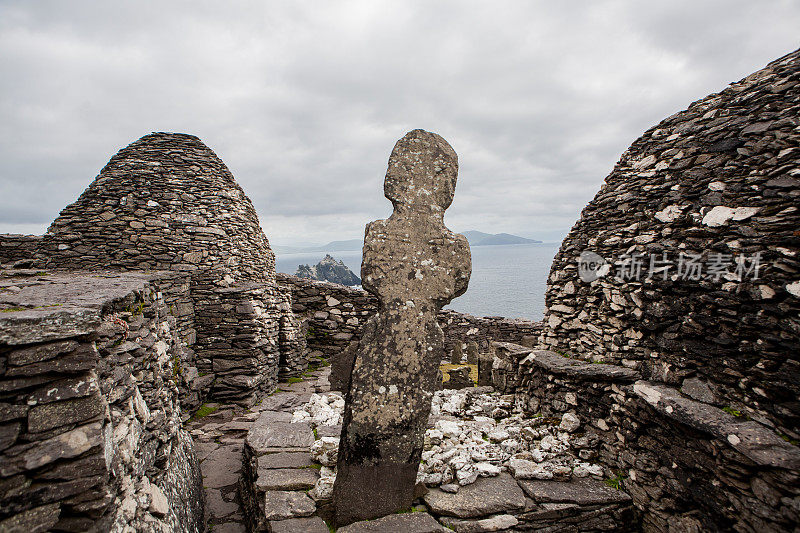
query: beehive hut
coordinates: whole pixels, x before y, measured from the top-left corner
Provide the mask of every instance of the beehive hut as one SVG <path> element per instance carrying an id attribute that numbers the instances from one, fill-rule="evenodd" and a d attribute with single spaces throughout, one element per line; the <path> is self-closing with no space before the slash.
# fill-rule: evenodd
<path id="1" fill-rule="evenodd" d="M 623 366 L 638 372 L 642 379 L 634 394 L 661 413 L 657 415 L 646 405 L 638 410 L 620 387 L 609 387 L 605 399 L 597 395 L 593 416 L 604 416 L 600 403 L 617 403 L 598 426 L 608 430 L 605 450 L 618 445 L 615 463 L 625 475 L 633 470 L 631 486 L 641 491 L 637 500 L 654 511 L 648 518 L 650 530 L 667 530 L 666 516 L 698 508 L 706 525 L 741 530 L 782 530 L 799 516 L 790 506 L 797 504 L 798 449 L 786 443 L 800 439 L 800 249 L 800 49 L 783 57 L 718 93 L 709 95 L 647 130 L 624 154 L 560 247 L 550 272 L 541 345 L 568 357 Z M 585 275 L 578 271 L 582 253 L 596 254 L 584 259 Z M 577 406 L 593 403 L 585 395 L 577 400 Z M 597 387 L 583 384 L 575 390 L 590 391 Z"/>
<path id="2" fill-rule="evenodd" d="M 174 133 L 154 133 L 145 136 L 119 151 L 75 202 L 65 208 L 51 225 L 43 240 L 42 247 L 46 266 L 68 265 L 72 268 L 114 268 L 144 270 L 214 271 L 221 279 L 226 275 L 238 280 L 275 282 L 274 255 L 260 226 L 255 209 L 226 166 L 211 149 L 194 136 Z"/>
<path id="3" fill-rule="evenodd" d="M 200 378 L 194 388 L 205 389 L 210 383 L 214 398 L 248 403 L 273 386 L 281 363 L 286 376 L 304 370 L 304 344 L 291 310 L 291 294 L 275 285 L 275 260 L 251 202 L 220 158 L 195 136 L 176 133 L 151 133 L 119 151 L 74 203 L 66 207 L 48 229 L 39 246 L 38 263 L 45 268 L 96 269 L 184 272 L 188 274 L 190 301 L 175 303 L 175 311 L 180 317 L 181 333 L 189 346 L 187 372 Z"/>

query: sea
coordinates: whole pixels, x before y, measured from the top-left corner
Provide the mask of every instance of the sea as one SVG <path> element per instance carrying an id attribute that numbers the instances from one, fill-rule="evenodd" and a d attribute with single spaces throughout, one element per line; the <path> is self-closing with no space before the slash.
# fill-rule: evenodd
<path id="1" fill-rule="evenodd" d="M 476 316 L 498 316 L 536 320 L 542 320 L 544 311 L 544 294 L 551 264 L 559 246 L 557 242 L 539 244 L 477 246 L 471 247 L 472 259 L 472 274 L 467 292 L 445 307 Z M 314 265 L 325 256 L 324 252 L 276 254 L 276 270 L 283 273 L 294 274 L 300 264 Z M 361 251 L 327 252 L 336 259 L 340 260 L 360 277 Z"/>

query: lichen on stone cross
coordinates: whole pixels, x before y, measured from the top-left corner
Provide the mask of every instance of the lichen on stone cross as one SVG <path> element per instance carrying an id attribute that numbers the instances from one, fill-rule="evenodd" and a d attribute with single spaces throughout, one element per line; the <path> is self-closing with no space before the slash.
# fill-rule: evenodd
<path id="1" fill-rule="evenodd" d="M 385 196 L 393 203 L 394 211 L 388 219 L 371 222 L 366 227 L 362 267 L 362 286 L 379 299 L 379 310 L 365 325 L 350 375 L 334 493 L 337 525 L 383 516 L 411 507 L 425 432 L 440 363 L 445 354 L 443 333 L 436 320 L 437 311 L 466 290 L 471 272 L 471 257 L 467 239 L 444 226 L 443 215 L 453 200 L 458 170 L 457 154 L 440 135 L 414 129 L 397 142 L 390 157 L 384 185 Z"/>

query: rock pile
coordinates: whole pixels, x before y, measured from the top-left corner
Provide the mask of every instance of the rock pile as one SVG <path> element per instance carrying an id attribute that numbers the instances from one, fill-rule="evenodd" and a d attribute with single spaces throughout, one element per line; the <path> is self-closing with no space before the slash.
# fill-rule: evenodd
<path id="1" fill-rule="evenodd" d="M 576 478 L 592 477 L 600 480 L 604 475 L 603 467 L 578 459 L 571 451 L 582 444 L 582 437 L 573 435 L 579 430 L 581 423 L 575 414 L 568 412 L 559 419 L 538 417 L 526 418 L 514 408 L 514 397 L 491 392 L 489 388 L 475 389 L 467 391 L 443 390 L 435 393 L 432 403 L 430 426 L 426 432 L 421 466 L 417 474 L 417 482 L 432 486 L 440 486 L 447 492 L 457 492 L 459 487 L 473 483 L 480 477 L 495 476 L 506 470 L 517 479 L 555 479 L 564 481 Z M 310 449 L 312 459 L 326 467 L 334 467 L 338 446 L 336 431 L 340 429 L 344 404 L 340 395 L 336 392 L 327 394 L 313 394 L 309 402 L 293 413 L 293 422 L 309 423 L 318 435 Z M 320 480 L 315 488 L 317 494 L 327 494 L 336 469 L 323 469 Z"/>

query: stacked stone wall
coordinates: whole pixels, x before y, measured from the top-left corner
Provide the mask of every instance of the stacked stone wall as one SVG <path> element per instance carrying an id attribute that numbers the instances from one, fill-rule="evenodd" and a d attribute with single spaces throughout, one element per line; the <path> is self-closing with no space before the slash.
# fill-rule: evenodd
<path id="1" fill-rule="evenodd" d="M 520 365 L 505 392 L 515 393 L 517 403 L 531 415 L 561 419 L 566 412 L 576 415 L 581 424 L 571 443 L 578 457 L 603 464 L 608 482 L 632 494 L 644 531 L 792 531 L 800 518 L 800 449 L 774 430 L 747 419 L 736 411 L 720 409 L 692 397 L 700 395 L 699 382 L 686 384 L 681 390 L 663 384 L 641 380 L 638 372 L 618 365 L 589 363 L 550 352 L 506 344 L 497 346 L 498 357 L 513 352 Z"/>
<path id="2" fill-rule="evenodd" d="M 130 531 L 200 531 L 204 528 L 201 478 L 190 435 L 183 430 L 179 395 L 184 345 L 177 333 L 177 322 L 157 287 L 159 281 L 155 275 L 132 274 L 115 276 L 72 272 L 66 275 L 45 275 L 28 272 L 28 276 L 1 278 L 0 319 L 0 531 Z"/>
<path id="3" fill-rule="evenodd" d="M 32 259 L 35 255 L 40 245 L 42 237 L 34 235 L 6 234 L 0 234 L 0 264 L 12 264 L 20 260 Z"/>
<path id="4" fill-rule="evenodd" d="M 260 227 L 254 207 L 223 162 L 195 136 L 171 133 L 153 133 L 138 140 L 115 154 L 77 201 L 63 209 L 42 239 L 38 252 L 40 263 L 47 267 L 86 268 L 109 268 L 121 270 L 172 270 L 193 272 L 215 270 L 221 280 L 226 276 L 239 280 L 274 282 L 274 256 Z"/>
<path id="5" fill-rule="evenodd" d="M 687 379 L 698 379 L 711 391 L 716 405 L 727 406 L 800 441 L 800 404 L 797 400 L 800 380 L 800 208 L 800 51 L 795 51 L 716 94 L 712 94 L 651 128 L 622 155 L 621 159 L 562 244 L 552 266 L 546 296 L 545 328 L 540 340 L 542 346 L 580 358 L 614 363 L 639 370 L 644 378 L 680 387 Z M 594 252 L 607 262 L 595 281 L 584 281 L 578 274 L 579 257 L 584 250 Z M 640 254 L 642 274 L 635 280 L 636 254 Z M 755 261 L 761 265 L 756 278 Z"/>
<path id="6" fill-rule="evenodd" d="M 275 285 L 274 256 L 260 227 L 254 207 L 222 161 L 195 136 L 153 132 L 119 151 L 75 202 L 64 209 L 43 237 L 7 236 L 0 238 L 0 263 L 6 258 L 30 259 L 30 266 L 48 270 L 90 269 L 124 271 L 170 270 L 182 275 L 162 288 L 164 299 L 177 320 L 176 329 L 185 344 L 181 390 L 185 408 L 193 408 L 204 400 L 209 390 L 218 399 L 252 403 L 256 394 L 273 389 L 278 370 L 284 378 L 305 371 L 306 351 L 298 325 L 287 309 L 290 295 Z M 236 311 L 243 305 L 262 309 L 259 315 Z M 195 360 L 194 348 L 212 350 Z"/>
<path id="7" fill-rule="evenodd" d="M 211 381 L 211 396 L 222 401 L 231 401 L 245 405 L 253 405 L 261 396 L 274 390 L 279 377 L 295 376 L 305 371 L 307 364 L 307 350 L 296 320 L 291 313 L 291 294 L 276 285 L 259 283 L 245 283 L 229 287 L 216 287 L 206 284 L 209 290 L 201 291 L 195 286 L 194 296 L 197 321 L 201 328 L 198 342 L 195 347 L 198 353 L 198 370 Z"/>
<path id="8" fill-rule="evenodd" d="M 360 340 L 362 324 L 377 310 L 377 300 L 364 290 L 277 273 L 278 284 L 292 291 L 293 311 L 305 324 L 307 342 L 312 355 L 329 358 L 346 349 L 351 342 Z M 493 339 L 511 342 L 520 342 L 537 339 L 542 327 L 541 322 L 508 319 L 501 317 L 476 317 L 447 309 L 439 311 L 437 319 L 445 334 L 445 347 L 448 352 L 458 341 L 465 345 L 469 341 L 477 342 L 481 350 L 487 351 Z"/>

